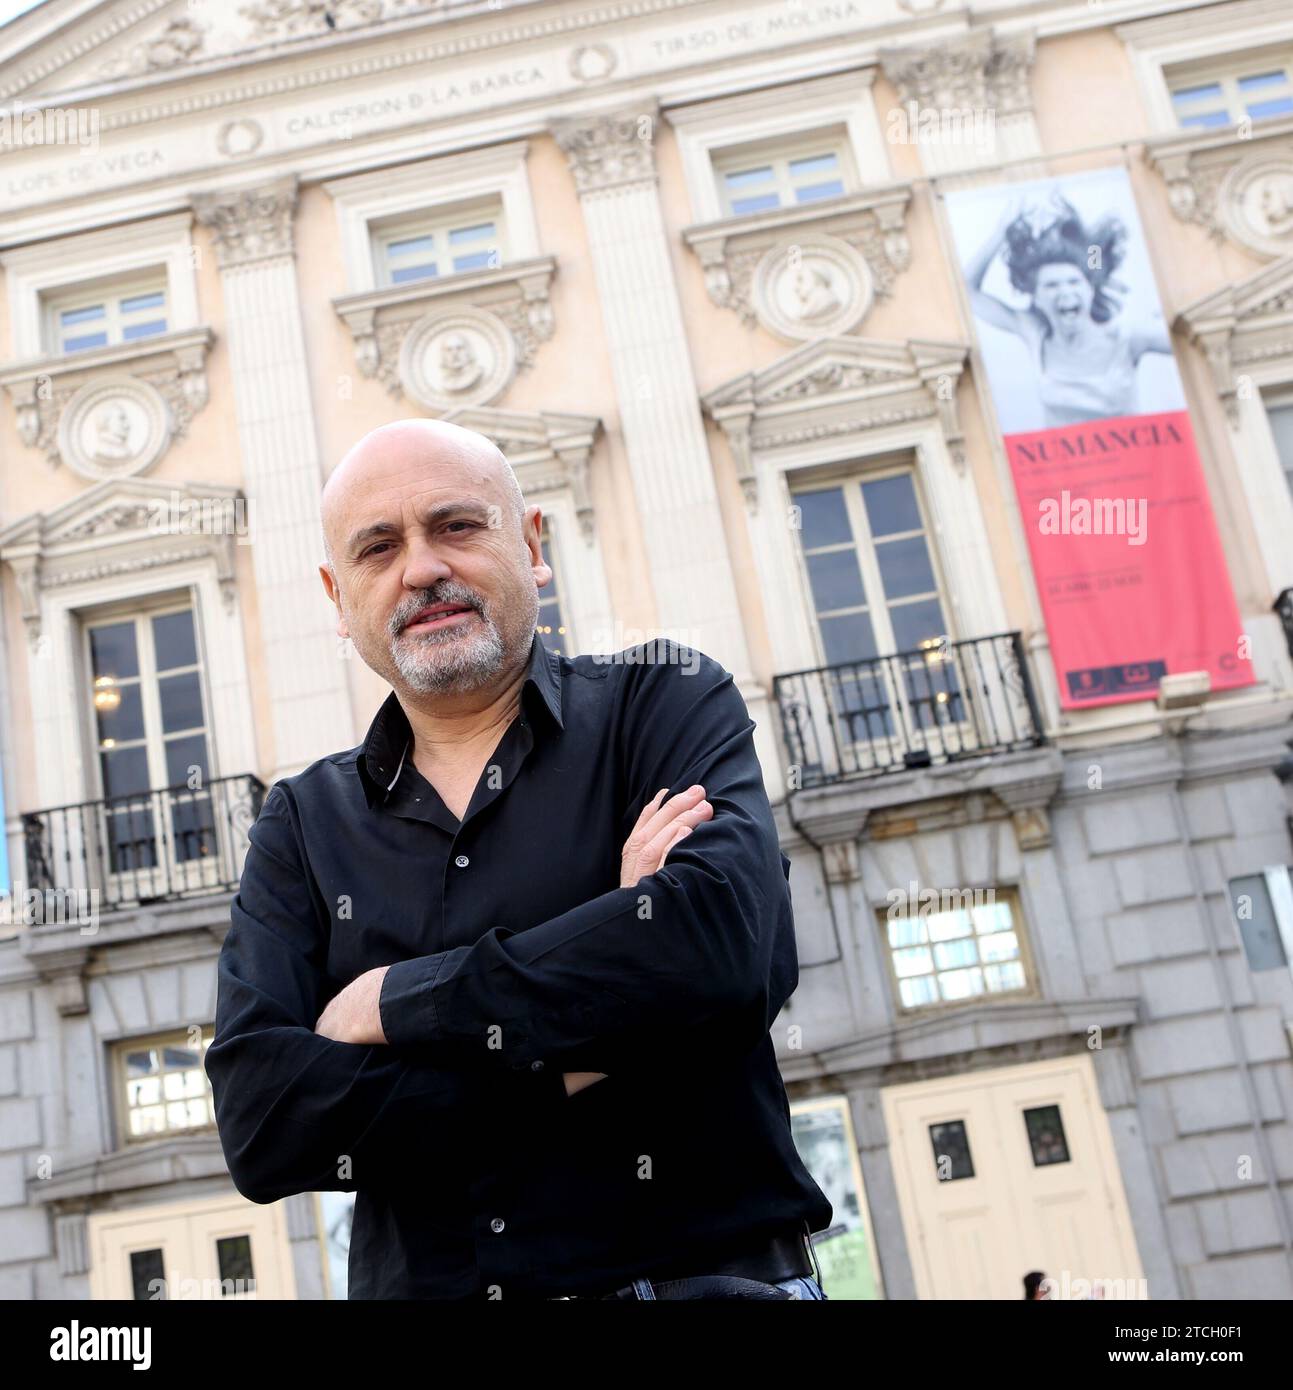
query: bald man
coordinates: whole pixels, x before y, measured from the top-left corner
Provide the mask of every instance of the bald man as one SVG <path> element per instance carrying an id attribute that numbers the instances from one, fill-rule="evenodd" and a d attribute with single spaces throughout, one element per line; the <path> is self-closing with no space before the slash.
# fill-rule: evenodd
<path id="1" fill-rule="evenodd" d="M 324 590 L 337 611 L 337 631 L 392 688 L 359 747 L 331 755 L 273 786 L 255 825 L 220 959 L 215 1037 L 206 1057 L 223 1148 L 237 1189 L 257 1203 L 308 1190 L 355 1192 L 348 1293 L 351 1298 L 824 1298 L 812 1258 L 811 1232 L 829 1225 L 832 1207 L 798 1158 L 769 1029 L 798 980 L 788 874 L 752 741 L 753 724 L 729 673 L 705 654 L 664 641 L 607 656 L 566 657 L 546 649 L 537 633 L 538 590 L 553 579 L 540 549 L 541 509 L 527 505 L 507 460 L 485 437 L 444 421 L 409 420 L 374 429 L 343 458 L 323 489 Z"/>

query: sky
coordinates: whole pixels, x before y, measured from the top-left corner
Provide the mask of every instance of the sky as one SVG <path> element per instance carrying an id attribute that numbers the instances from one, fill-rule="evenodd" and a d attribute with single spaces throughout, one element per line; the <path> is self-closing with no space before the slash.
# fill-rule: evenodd
<path id="1" fill-rule="evenodd" d="M 0 0 L 0 26 L 33 8 L 41 0 Z"/>

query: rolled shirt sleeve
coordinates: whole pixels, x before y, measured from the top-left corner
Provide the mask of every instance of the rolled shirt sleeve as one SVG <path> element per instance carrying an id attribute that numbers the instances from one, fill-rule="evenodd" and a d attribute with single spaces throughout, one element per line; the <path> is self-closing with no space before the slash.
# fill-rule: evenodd
<path id="1" fill-rule="evenodd" d="M 271 790 L 249 836 L 250 844 L 219 960 L 215 1030 L 204 1064 L 212 1086 L 218 1131 L 231 1176 L 241 1195 L 262 1204 L 301 1191 L 341 1191 L 427 1179 L 440 1165 L 460 1159 L 470 1125 L 464 1123 L 485 1092 L 495 1103 L 508 1099 L 484 1072 L 432 1063 L 389 1046 L 345 1044 L 313 1031 L 329 998 L 345 983 L 330 980 L 326 968 L 328 917 L 307 872 L 290 794 L 280 783 Z M 515 1099 L 566 1099 L 561 1075 L 538 1072 Z"/>
<path id="2" fill-rule="evenodd" d="M 661 870 L 520 932 L 493 926 L 471 945 L 397 963 L 384 979 L 380 1009 L 384 1029 L 391 1042 L 477 1049 L 497 1064 L 521 1071 L 537 1062 L 608 1071 L 642 1065 L 702 1036 L 707 1049 L 744 1054 L 764 1038 L 798 979 L 788 875 L 754 744 L 754 726 L 731 674 L 700 652 L 673 648 L 693 659 L 694 671 L 681 661 L 650 664 L 622 674 L 633 685 L 625 700 L 620 737 L 627 795 L 619 831 L 622 844 L 644 806 L 662 786 L 672 795 L 700 782 L 714 814 L 673 847 Z M 580 834 L 576 812 L 569 832 Z"/>

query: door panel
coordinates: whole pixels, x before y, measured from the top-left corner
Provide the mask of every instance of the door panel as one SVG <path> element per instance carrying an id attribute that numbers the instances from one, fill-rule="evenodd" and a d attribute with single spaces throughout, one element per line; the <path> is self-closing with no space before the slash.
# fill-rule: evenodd
<path id="1" fill-rule="evenodd" d="M 1134 1295 L 1143 1276 L 1106 1115 L 1099 1103 L 1091 1058 L 1084 1055 L 888 1088 L 882 1094 L 901 1214 L 919 1298 L 1021 1299 L 1023 1274 L 1038 1269 L 1070 1290 L 1076 1280 L 1119 1280 Z M 941 1179 L 933 1133 L 948 1151 Z M 969 1160 L 948 1137 L 959 1134 L 963 1125 Z"/>

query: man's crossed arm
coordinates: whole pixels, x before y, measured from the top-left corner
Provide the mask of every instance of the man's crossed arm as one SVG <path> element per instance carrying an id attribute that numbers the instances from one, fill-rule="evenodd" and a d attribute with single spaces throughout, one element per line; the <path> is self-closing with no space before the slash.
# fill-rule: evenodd
<path id="1" fill-rule="evenodd" d="M 700 1040 L 706 1058 L 749 1052 L 766 1033 L 798 981 L 788 881 L 752 738 L 753 724 L 730 675 L 707 657 L 694 677 L 675 666 L 644 666 L 623 722 L 630 807 L 643 806 L 626 840 L 620 888 L 519 933 L 495 926 L 472 945 L 369 971 L 328 1001 L 327 950 L 299 826 L 286 789 L 274 788 L 256 825 L 220 961 L 216 1037 L 206 1056 L 222 1143 L 236 1186 L 252 1200 L 270 1201 L 300 1190 L 342 1190 L 426 1174 L 453 1151 L 458 1120 L 485 1094 L 499 1102 L 508 1090 L 551 1104 L 606 1075 L 657 1065 Z M 698 786 L 660 804 L 649 789 L 679 785 L 684 778 Z M 489 1031 L 502 1027 L 503 1048 L 486 1046 Z"/>

